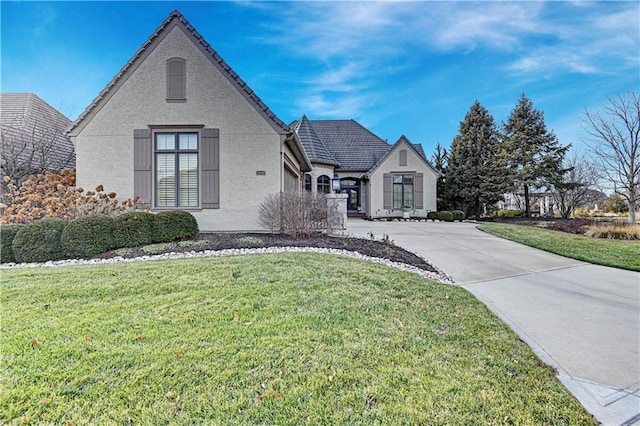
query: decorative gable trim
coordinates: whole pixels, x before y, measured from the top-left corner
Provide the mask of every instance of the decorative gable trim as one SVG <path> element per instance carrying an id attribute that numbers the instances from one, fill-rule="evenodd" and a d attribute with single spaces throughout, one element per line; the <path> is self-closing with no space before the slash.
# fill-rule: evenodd
<path id="1" fill-rule="evenodd" d="M 186 81 L 187 77 L 186 72 L 186 60 L 179 57 L 172 57 L 167 60 L 165 73 L 166 81 L 166 98 L 167 102 L 186 102 Z"/>
<path id="2" fill-rule="evenodd" d="M 417 150 L 413 144 L 406 138 L 403 134 L 398 140 L 386 154 L 379 160 L 377 164 L 372 167 L 366 174 L 366 176 L 371 176 L 375 171 L 379 167 L 383 164 L 390 155 L 402 145 L 405 144 L 437 177 L 441 177 L 442 175 L 439 171 L 432 166 Z"/>
<path id="3" fill-rule="evenodd" d="M 205 55 L 211 62 L 232 84 L 243 96 L 273 128 L 279 134 L 289 134 L 289 127 L 272 112 L 257 95 L 239 76 L 194 28 L 178 10 L 174 10 L 121 69 L 93 101 L 67 130 L 67 136 L 77 136 L 103 107 L 119 88 L 171 31 L 177 25 L 184 33 Z"/>

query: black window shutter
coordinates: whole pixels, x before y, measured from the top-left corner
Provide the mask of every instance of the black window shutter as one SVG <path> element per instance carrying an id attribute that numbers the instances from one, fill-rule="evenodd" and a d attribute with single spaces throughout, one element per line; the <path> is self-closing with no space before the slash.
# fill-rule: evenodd
<path id="1" fill-rule="evenodd" d="M 201 140 L 202 188 L 202 209 L 215 209 L 219 208 L 219 129 L 205 128 L 201 130 Z"/>
<path id="2" fill-rule="evenodd" d="M 143 203 L 151 205 L 152 189 L 153 184 L 152 179 L 152 154 L 151 129 L 134 129 L 134 196 L 140 197 Z"/>
<path id="3" fill-rule="evenodd" d="M 393 185 L 392 174 L 386 172 L 383 176 L 383 209 L 393 209 Z"/>

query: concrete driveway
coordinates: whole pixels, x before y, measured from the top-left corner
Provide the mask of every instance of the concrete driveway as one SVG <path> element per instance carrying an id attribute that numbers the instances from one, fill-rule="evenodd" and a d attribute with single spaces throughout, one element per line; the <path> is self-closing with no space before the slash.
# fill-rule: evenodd
<path id="1" fill-rule="evenodd" d="M 477 230 L 474 223 L 390 222 L 374 222 L 357 219 L 348 219 L 347 230 L 350 235 L 366 237 L 370 231 L 379 239 L 386 233 L 398 245 L 418 254 L 452 277 L 456 283 L 472 293 L 505 322 L 535 351 L 542 361 L 556 368 L 560 380 L 599 421 L 606 425 L 640 425 L 640 273 L 593 265 L 555 255 L 492 236 Z"/>

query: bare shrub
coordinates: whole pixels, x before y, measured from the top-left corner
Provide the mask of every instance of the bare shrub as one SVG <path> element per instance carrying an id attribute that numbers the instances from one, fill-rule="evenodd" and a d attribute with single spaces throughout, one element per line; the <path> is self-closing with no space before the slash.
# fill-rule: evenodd
<path id="1" fill-rule="evenodd" d="M 611 224 L 591 226 L 586 229 L 584 235 L 595 238 L 600 238 L 622 240 L 640 240 L 640 225 L 624 223 L 615 223 Z"/>
<path id="2" fill-rule="evenodd" d="M 320 231 L 331 232 L 342 228 L 342 220 L 335 204 L 329 202 L 324 194 L 314 194 L 307 191 L 273 194 L 266 197 L 259 209 L 259 224 L 272 232 L 278 231 L 297 236 L 307 236 Z"/>
<path id="3" fill-rule="evenodd" d="M 0 204 L 0 223 L 30 223 L 41 218 L 56 218 L 70 220 L 93 214 L 102 214 L 113 216 L 130 211 L 141 210 L 148 210 L 148 206 L 143 206 L 138 199 L 117 200 L 115 192 L 107 192 L 101 184 L 93 191 L 86 191 L 82 188 L 75 188 L 76 176 L 75 170 L 65 170 L 60 174 L 49 172 L 31 176 L 19 187 L 9 182 L 9 178 L 5 177 L 8 192 L 3 195 L 4 204 Z"/>

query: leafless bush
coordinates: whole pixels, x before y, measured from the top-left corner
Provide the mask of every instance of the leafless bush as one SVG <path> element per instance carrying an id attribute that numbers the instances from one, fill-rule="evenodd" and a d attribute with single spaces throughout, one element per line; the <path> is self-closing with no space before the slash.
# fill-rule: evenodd
<path id="1" fill-rule="evenodd" d="M 342 228 L 342 220 L 336 205 L 328 201 L 324 194 L 314 194 L 307 191 L 302 192 L 273 194 L 266 197 L 259 209 L 259 224 L 272 232 L 279 231 L 298 236 L 307 236 L 320 231 L 331 232 Z"/>

